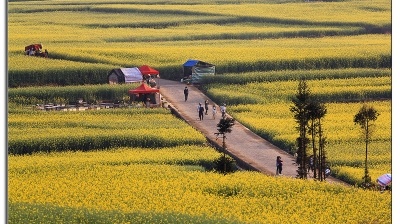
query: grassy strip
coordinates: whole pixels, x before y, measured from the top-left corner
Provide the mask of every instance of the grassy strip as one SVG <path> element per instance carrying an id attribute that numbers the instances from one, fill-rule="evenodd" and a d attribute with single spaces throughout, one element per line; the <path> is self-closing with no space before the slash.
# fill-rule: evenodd
<path id="1" fill-rule="evenodd" d="M 328 79 L 326 75 L 324 79 L 309 79 L 308 83 L 313 92 L 314 99 L 326 102 L 344 102 L 367 101 L 374 100 L 391 99 L 391 79 L 389 76 L 377 77 L 359 77 L 347 78 L 344 75 L 342 79 Z M 215 82 L 215 84 L 207 84 L 204 88 L 207 93 L 213 100 L 219 104 L 226 103 L 230 105 L 249 104 L 263 104 L 279 102 L 290 102 L 295 95 L 298 81 L 302 77 L 297 77 L 286 81 L 254 82 L 249 82 L 245 84 L 228 84 Z"/>
<path id="2" fill-rule="evenodd" d="M 218 65 L 217 73 L 239 73 L 257 71 L 290 70 L 332 69 L 355 68 L 391 68 L 392 62 L 391 55 L 377 55 L 379 56 L 342 58 L 327 58 L 279 60 L 251 62 L 228 62 Z M 37 71 L 32 71 L 13 69 L 9 71 L 9 86 L 13 87 L 35 85 L 72 85 L 95 84 L 107 83 L 107 74 L 114 67 L 110 66 L 103 66 L 99 69 L 95 67 L 84 69 L 84 67 L 89 67 L 89 65 L 79 65 L 83 67 L 56 69 L 45 69 Z M 178 64 L 175 66 L 165 66 L 157 68 L 164 79 L 180 80 L 182 67 Z M 204 79 L 205 83 L 213 82 L 212 77 L 208 80 Z M 69 61 L 70 57 L 58 55 Z M 226 78 L 221 78 L 227 80 Z"/>
<path id="3" fill-rule="evenodd" d="M 138 211 L 127 213 L 122 212 L 117 210 L 111 211 L 83 208 L 65 207 L 48 204 L 22 203 L 9 203 L 8 206 L 8 223 L 12 224 L 13 223 L 96 223 L 100 224 L 119 223 L 140 223 L 144 224 L 163 223 L 190 223 L 195 224 L 214 223 L 227 224 L 244 223 L 239 221 L 228 220 L 217 217 L 209 217 L 198 215 L 181 214 L 178 212 L 150 212 Z"/>
<path id="4" fill-rule="evenodd" d="M 334 79 L 354 78 L 359 77 L 359 78 L 366 77 L 391 77 L 391 69 L 377 69 L 351 68 L 349 69 L 336 69 L 328 70 L 330 69 L 310 70 L 294 70 L 272 71 L 256 72 L 230 73 L 212 76 L 204 76 L 202 79 L 202 83 L 205 84 L 220 83 L 218 84 L 242 84 L 258 82 L 269 82 L 282 81 L 297 80 L 300 78 L 304 78 L 307 80 Z"/>
<path id="5" fill-rule="evenodd" d="M 177 119 L 165 109 L 119 109 L 116 112 L 107 110 L 99 111 L 69 112 L 35 112 L 28 112 L 25 117 L 23 113 L 9 114 L 8 153 L 13 154 L 30 154 L 36 152 L 50 152 L 55 151 L 78 150 L 86 151 L 96 149 L 106 149 L 125 146 L 134 147 L 152 148 L 157 147 L 168 147 L 182 145 L 201 145 L 206 142 L 205 137 L 182 121 Z"/>
<path id="6" fill-rule="evenodd" d="M 134 83 L 132 84 L 111 85 L 107 84 L 97 85 L 66 86 L 62 87 L 58 86 L 27 87 L 23 88 L 13 88 L 8 90 L 8 102 L 23 105 L 29 105 L 53 103 L 58 104 L 67 104 L 70 102 L 77 102 L 78 99 L 82 99 L 89 104 L 98 103 L 102 100 L 123 101 L 129 101 L 128 90 L 136 88 L 140 83 Z"/>

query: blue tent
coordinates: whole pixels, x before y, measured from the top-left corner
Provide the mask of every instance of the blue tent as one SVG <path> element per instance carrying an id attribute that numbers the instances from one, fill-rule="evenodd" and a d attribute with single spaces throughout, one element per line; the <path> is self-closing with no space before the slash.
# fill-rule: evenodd
<path id="1" fill-rule="evenodd" d="M 198 60 L 193 60 L 191 59 L 187 61 L 182 65 L 185 67 L 192 67 L 196 65 L 198 65 L 196 64 L 200 61 Z"/>
<path id="2" fill-rule="evenodd" d="M 198 60 L 196 60 L 190 59 L 183 64 L 183 79 L 191 79 L 193 84 L 194 83 L 198 83 L 200 80 L 201 76 L 206 75 L 215 75 L 215 65 L 205 62 Z"/>

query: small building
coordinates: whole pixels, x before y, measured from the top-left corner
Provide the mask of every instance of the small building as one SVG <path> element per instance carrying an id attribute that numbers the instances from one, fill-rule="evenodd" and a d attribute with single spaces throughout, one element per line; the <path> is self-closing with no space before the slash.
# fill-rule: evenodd
<path id="1" fill-rule="evenodd" d="M 183 80 L 191 80 L 192 83 L 199 83 L 201 78 L 201 76 L 208 75 L 215 75 L 215 65 L 208 63 L 203 61 L 190 59 L 183 64 Z"/>
<path id="2" fill-rule="evenodd" d="M 134 68 L 124 68 L 112 69 L 108 74 L 108 83 L 111 84 L 131 83 L 138 82 L 142 82 L 143 80 L 143 76 L 139 69 L 136 67 L 132 67 Z"/>
<path id="3" fill-rule="evenodd" d="M 128 83 L 141 82 L 146 81 L 148 84 L 149 82 L 154 80 L 154 77 L 159 77 L 159 72 L 156 70 L 146 65 L 140 66 L 142 67 L 122 68 L 112 69 L 108 74 L 108 83 L 111 84 L 117 84 Z M 154 83 L 152 82 L 152 86 L 155 85 L 155 80 Z"/>

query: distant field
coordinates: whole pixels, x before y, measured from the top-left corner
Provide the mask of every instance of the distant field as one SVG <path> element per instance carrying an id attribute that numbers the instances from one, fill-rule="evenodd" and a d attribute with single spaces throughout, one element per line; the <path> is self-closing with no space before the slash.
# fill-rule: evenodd
<path id="1" fill-rule="evenodd" d="M 263 4 L 245 4 L 239 4 L 235 1 L 225 1 L 212 6 L 210 2 L 203 2 L 194 6 L 186 1 L 177 4 L 173 2 L 160 5 L 155 2 L 145 4 L 141 2 L 118 4 L 105 4 L 101 1 L 79 2 L 68 4 L 56 1 L 43 1 L 38 4 L 15 2 L 9 4 L 9 18 L 8 22 L 9 76 L 12 86 L 25 85 L 36 85 L 31 81 L 22 82 L 21 75 L 28 76 L 36 75 L 37 70 L 42 71 L 46 77 L 56 72 L 67 78 L 69 73 L 80 73 L 80 76 L 90 76 L 93 84 L 104 83 L 101 77 L 109 70 L 116 67 L 129 67 L 147 64 L 159 69 L 161 77 L 177 80 L 181 79 L 182 65 L 187 59 L 197 58 L 217 65 L 217 73 L 260 71 L 292 69 L 324 69 L 356 67 L 389 68 L 391 64 L 391 35 L 390 2 L 383 0 L 366 3 L 362 1 L 315 3 L 295 2 L 284 4 Z M 24 45 L 41 42 L 49 52 L 50 60 L 30 59 L 22 57 Z M 37 84 L 41 85 L 49 80 L 45 79 Z M 82 74 L 79 70 L 86 70 Z"/>
<path id="2" fill-rule="evenodd" d="M 44 85 L 52 80 L 54 76 L 64 77 L 68 85 L 82 84 L 82 79 L 87 80 L 88 84 L 106 83 L 107 72 L 114 68 L 139 66 L 146 64 L 158 69 L 161 77 L 176 80 L 181 79 L 182 65 L 189 58 L 199 58 L 217 64 L 217 74 L 230 73 L 234 72 L 306 69 L 334 69 L 351 67 L 360 68 L 388 68 L 391 64 L 390 41 L 391 35 L 362 35 L 346 37 L 328 37 L 322 42 L 317 39 L 287 38 L 245 41 L 237 40 L 219 40 L 167 42 L 139 43 L 105 43 L 97 44 L 79 43 L 57 44 L 58 48 L 46 45 L 50 52 L 50 57 L 54 59 L 31 58 L 21 55 L 23 51 L 10 47 L 9 68 L 9 81 L 13 86 L 22 85 Z M 81 78 L 70 80 L 69 75 L 79 74 Z M 39 77 L 37 81 L 32 81 L 33 77 Z M 65 85 L 59 80 L 60 85 Z"/>

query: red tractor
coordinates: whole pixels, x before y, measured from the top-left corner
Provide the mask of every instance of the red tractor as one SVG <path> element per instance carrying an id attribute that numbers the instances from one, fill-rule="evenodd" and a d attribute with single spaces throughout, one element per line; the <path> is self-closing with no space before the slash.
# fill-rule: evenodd
<path id="1" fill-rule="evenodd" d="M 47 58 L 48 56 L 48 52 L 46 48 L 44 52 L 42 52 L 42 45 L 40 44 L 32 44 L 30 45 L 25 47 L 25 55 L 32 56 L 46 57 Z"/>

